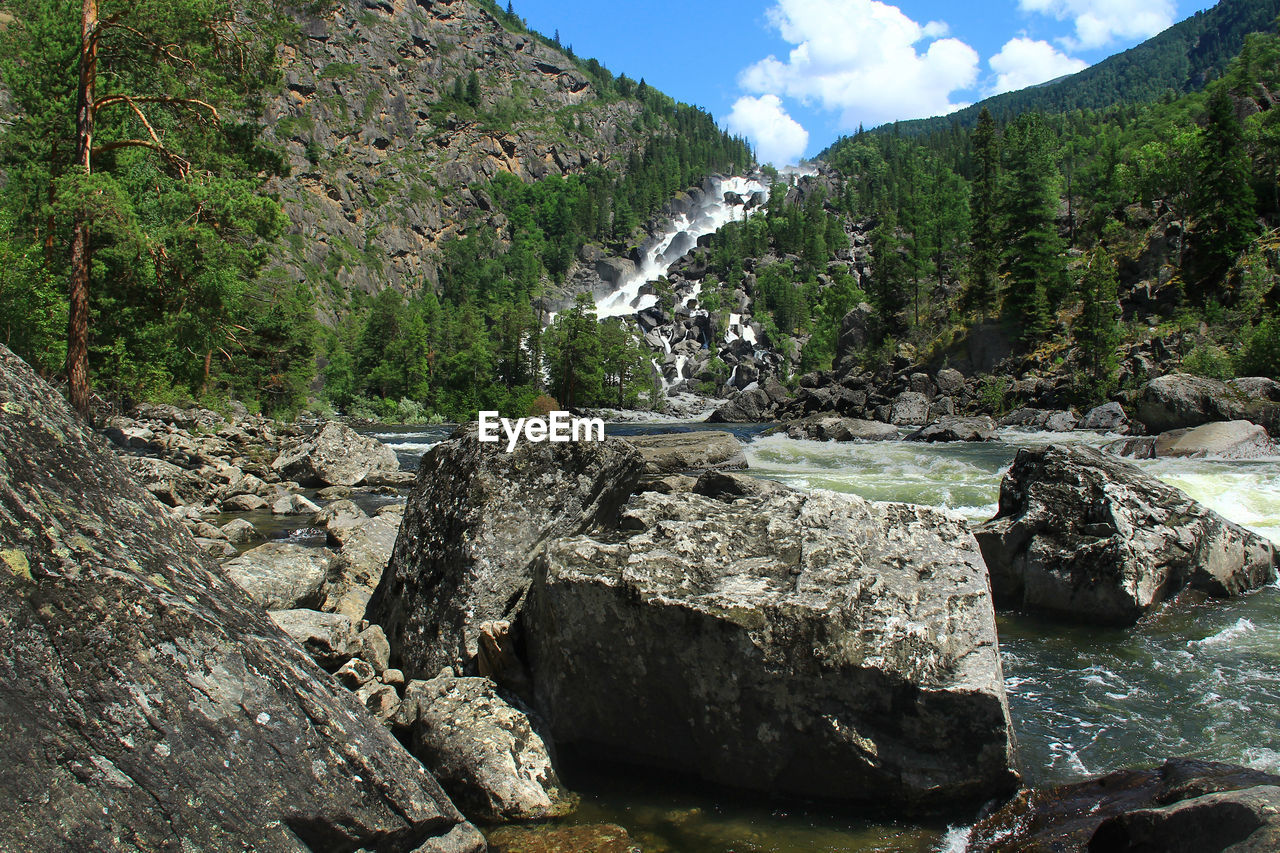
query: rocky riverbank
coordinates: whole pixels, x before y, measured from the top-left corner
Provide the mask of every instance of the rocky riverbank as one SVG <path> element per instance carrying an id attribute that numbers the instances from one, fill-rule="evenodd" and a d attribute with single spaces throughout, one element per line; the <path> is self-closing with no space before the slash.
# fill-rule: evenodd
<path id="1" fill-rule="evenodd" d="M 1275 549 L 1109 454 L 1075 448 L 1027 449 L 1009 474 L 998 517 L 976 530 L 949 512 L 821 492 L 800 492 L 741 474 L 741 446 L 730 434 L 708 431 L 580 445 L 524 444 L 508 455 L 464 429 L 428 452 L 416 475 L 403 475 L 386 448 L 336 423 L 299 428 L 162 407 L 105 425 L 115 453 L 86 431 L 26 369 L 6 354 L 0 375 L 5 445 L 0 542 L 3 559 L 6 709 L 57 708 L 14 723 L 17 760 L 1 786 L 20 811 L 45 781 L 61 823 L 50 836 L 84 844 L 122 835 L 138 850 L 162 846 L 176 831 L 217 845 L 239 838 L 272 848 L 481 850 L 474 827 L 557 819 L 578 807 L 558 768 L 562 752 L 645 766 L 726 786 L 910 814 L 1001 798 L 1016 789 L 1014 733 L 996 635 L 996 603 L 1052 612 L 1056 620 L 1137 619 L 1187 585 L 1231 597 L 1275 578 Z M 1102 809 L 1075 849 L 1122 826 L 1127 838 L 1163 838 L 1188 815 L 1205 815 L 1242 839 L 1274 830 L 1268 780 L 1250 778 L 1228 802 L 1203 784 Z M 211 525 L 229 537 L 244 525 L 216 521 L 254 497 L 315 529 L 315 547 L 274 540 L 212 562 Z M 593 825 L 538 833 L 489 829 L 493 850 L 637 850 L 621 828 Z M 261 813 L 226 806 L 216 815 L 179 808 L 167 826 L 155 821 L 154 799 L 211 787 L 264 799 Z M 874 438 L 874 428 L 834 416 L 809 416 L 824 437 Z M 5 819 L 6 846 L 44 850 L 31 818 Z M 976 827 L 972 849 L 1003 849 L 1001 821 L 1028 822 L 1017 813 Z M 411 479 L 409 494 L 371 512 L 362 499 Z M 70 659 L 80 667 L 68 693 L 45 677 Z M 104 728 L 70 723 L 137 706 Z M 227 774 L 191 757 L 239 755 Z M 1055 801 L 1025 790 L 1005 810 Z M 991 423 L 947 422 L 937 429 L 989 431 Z M 64 745 L 60 754 L 35 748 L 52 737 Z"/>

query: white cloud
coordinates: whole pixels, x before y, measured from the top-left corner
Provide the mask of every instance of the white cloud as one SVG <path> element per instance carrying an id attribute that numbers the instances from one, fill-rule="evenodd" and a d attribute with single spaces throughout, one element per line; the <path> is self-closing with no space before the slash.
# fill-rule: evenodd
<path id="1" fill-rule="evenodd" d="M 946 37 L 947 25 L 935 21 L 922 25 L 903 14 L 899 8 L 874 0 L 779 0 L 768 12 L 768 19 L 786 41 L 796 46 L 784 62 L 773 55 L 746 68 L 739 76 L 739 84 L 747 91 L 765 95 L 790 96 L 840 114 L 840 126 L 852 131 L 861 123 L 871 126 L 889 121 L 945 114 L 965 105 L 951 102 L 951 93 L 972 87 L 978 78 L 979 56 L 967 43 Z"/>
<path id="2" fill-rule="evenodd" d="M 1170 27 L 1174 22 L 1176 11 L 1174 0 L 1019 0 L 1020 8 L 1026 11 L 1049 15 L 1059 20 L 1073 20 L 1076 32 L 1075 37 L 1059 40 L 1070 49 L 1089 49 L 1105 46 L 1118 39 L 1147 38 Z"/>
<path id="3" fill-rule="evenodd" d="M 737 101 L 726 121 L 726 125 L 731 132 L 748 138 L 756 145 L 758 160 L 780 167 L 797 163 L 808 147 L 809 132 L 788 114 L 777 95 L 767 94 L 761 97 L 744 96 Z"/>
<path id="4" fill-rule="evenodd" d="M 1046 41 L 1018 37 L 1007 42 L 998 53 L 990 58 L 989 64 L 998 77 L 989 94 L 997 94 L 1024 88 L 1080 71 L 1087 67 L 1087 63 L 1061 53 Z"/>

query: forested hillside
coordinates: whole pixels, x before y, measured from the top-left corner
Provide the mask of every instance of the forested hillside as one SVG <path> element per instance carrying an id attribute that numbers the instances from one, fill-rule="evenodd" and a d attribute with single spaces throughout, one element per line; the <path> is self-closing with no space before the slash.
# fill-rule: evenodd
<path id="1" fill-rule="evenodd" d="M 916 138 L 867 133 L 839 141 L 825 160 L 844 180 L 841 201 L 849 217 L 872 220 L 873 283 L 866 288 L 874 313 L 871 341 L 843 369 L 878 369 L 897 355 L 907 364 L 954 364 L 971 373 L 995 373 L 1005 387 L 991 389 L 997 406 L 1017 377 L 1040 376 L 1047 403 L 1095 403 L 1122 387 L 1136 387 L 1152 370 L 1177 367 L 1215 377 L 1280 373 L 1280 326 L 1276 314 L 1280 241 L 1280 38 L 1274 32 L 1251 34 L 1220 80 L 1198 93 L 1151 104 L 1057 114 L 1027 113 L 1003 124 L 984 111 L 972 133 L 953 128 Z"/>
<path id="2" fill-rule="evenodd" d="M 0 138 L 6 180 L 0 207 L 0 334 L 47 375 L 60 375 L 66 358 L 67 282 L 77 263 L 85 270 L 87 361 L 99 399 L 123 404 L 164 395 L 233 395 L 273 412 L 291 412 L 315 395 L 318 365 L 331 383 L 319 403 L 348 406 L 362 398 L 405 400 L 411 413 L 455 414 L 532 395 L 528 365 L 499 374 L 501 336 L 520 340 L 538 327 L 533 305 L 544 290 L 566 299 L 562 284 L 588 242 L 624 252 L 663 203 L 710 172 L 750 168 L 753 159 L 746 143 L 726 136 L 708 115 L 527 30 L 513 9 L 478 0 L 439 0 L 406 4 L 348 0 L 290 5 L 264 0 L 222 0 L 212 3 L 99 3 L 93 140 L 83 153 L 76 109 L 85 89 L 75 73 L 81 45 L 81 3 L 12 0 L 4 4 L 4 79 L 16 113 Z M 80 262 L 58 249 L 80 231 L 89 236 Z"/>
<path id="3" fill-rule="evenodd" d="M 1218 4 L 1179 23 L 1134 48 L 1108 58 L 1080 72 L 1048 83 L 994 96 L 950 115 L 886 125 L 880 131 L 916 136 L 939 132 L 954 124 L 972 130 L 984 108 L 1000 123 L 1030 111 L 1054 114 L 1082 110 L 1097 110 L 1120 104 L 1150 103 L 1172 92 L 1176 96 L 1197 91 L 1221 76 L 1228 63 L 1241 49 L 1247 34 L 1268 29 L 1280 11 L 1280 0 L 1222 0 Z"/>

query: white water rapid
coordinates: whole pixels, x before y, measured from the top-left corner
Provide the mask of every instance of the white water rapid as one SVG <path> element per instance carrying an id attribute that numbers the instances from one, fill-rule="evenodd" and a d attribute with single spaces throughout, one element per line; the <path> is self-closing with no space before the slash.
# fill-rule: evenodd
<path id="1" fill-rule="evenodd" d="M 654 305 L 658 298 L 650 294 L 640 295 L 643 286 L 664 276 L 672 265 L 696 246 L 701 237 L 716 232 L 730 222 L 743 220 L 755 210 L 763 209 L 762 205 L 752 206 L 747 203 L 756 192 L 768 194 L 768 187 L 757 179 L 744 177 L 713 177 L 708 180 L 710 185 L 703 202 L 688 213 L 680 215 L 670 222 L 662 233 L 647 241 L 642 251 L 642 259 L 635 273 L 621 281 L 614 292 L 596 300 L 596 312 L 599 319 L 632 315 Z M 725 202 L 726 193 L 734 193 L 743 200 L 742 204 Z"/>

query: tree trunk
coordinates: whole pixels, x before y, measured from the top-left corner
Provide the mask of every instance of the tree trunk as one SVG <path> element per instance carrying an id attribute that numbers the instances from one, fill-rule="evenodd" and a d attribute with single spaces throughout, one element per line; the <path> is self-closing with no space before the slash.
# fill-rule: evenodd
<path id="1" fill-rule="evenodd" d="M 71 404 L 87 419 L 91 418 L 88 358 L 90 247 L 89 226 L 82 206 L 75 214 L 70 255 L 68 337 L 66 368 Z M 98 17 L 97 0 L 83 0 L 79 79 L 77 98 L 77 164 L 90 173 L 94 117 L 93 109 L 96 69 Z"/>

